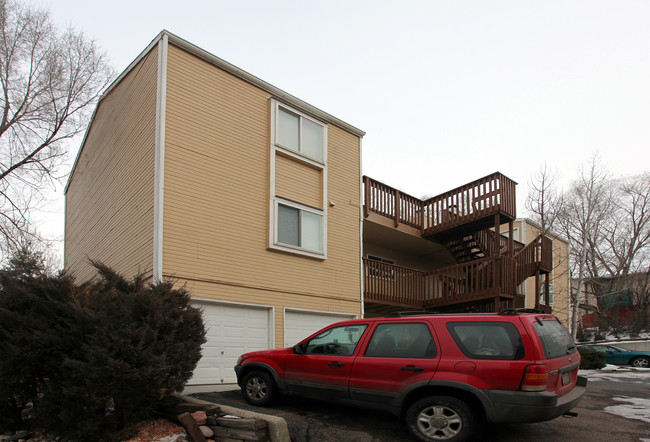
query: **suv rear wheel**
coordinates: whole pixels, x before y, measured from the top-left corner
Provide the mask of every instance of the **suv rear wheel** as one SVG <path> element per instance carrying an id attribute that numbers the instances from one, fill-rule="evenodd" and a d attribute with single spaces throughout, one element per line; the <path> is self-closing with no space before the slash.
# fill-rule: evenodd
<path id="1" fill-rule="evenodd" d="M 468 440 L 474 430 L 476 420 L 470 406 L 461 400 L 448 396 L 430 396 L 419 400 L 410 405 L 406 413 L 406 423 L 410 432 L 422 441 L 451 441 L 455 442 Z"/>
<path id="2" fill-rule="evenodd" d="M 277 394 L 277 388 L 271 376 L 263 371 L 255 370 L 248 373 L 244 376 L 241 388 L 244 398 L 253 405 L 260 406 L 267 406 L 274 400 Z"/>

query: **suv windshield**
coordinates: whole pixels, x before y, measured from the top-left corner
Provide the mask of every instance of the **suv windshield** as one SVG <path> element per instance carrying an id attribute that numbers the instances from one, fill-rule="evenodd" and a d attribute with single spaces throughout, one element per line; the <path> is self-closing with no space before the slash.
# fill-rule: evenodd
<path id="1" fill-rule="evenodd" d="M 534 326 L 541 340 L 545 353 L 547 359 L 553 359 L 575 353 L 577 350 L 573 341 L 570 335 L 564 326 L 556 320 L 548 320 L 542 321 L 538 319 L 534 322 Z"/>

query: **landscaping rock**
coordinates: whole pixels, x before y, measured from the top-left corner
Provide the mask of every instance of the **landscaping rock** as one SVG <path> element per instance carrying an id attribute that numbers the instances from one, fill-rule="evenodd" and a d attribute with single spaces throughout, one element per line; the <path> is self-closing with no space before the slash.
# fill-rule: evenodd
<path id="1" fill-rule="evenodd" d="M 202 425 L 203 426 L 199 426 L 199 428 L 205 438 L 211 438 L 214 434 L 214 432 L 210 427 Z"/>
<path id="2" fill-rule="evenodd" d="M 202 411 L 198 411 L 191 413 L 192 418 L 194 419 L 199 426 L 204 425 L 207 423 L 207 416 L 206 412 L 201 410 Z"/>

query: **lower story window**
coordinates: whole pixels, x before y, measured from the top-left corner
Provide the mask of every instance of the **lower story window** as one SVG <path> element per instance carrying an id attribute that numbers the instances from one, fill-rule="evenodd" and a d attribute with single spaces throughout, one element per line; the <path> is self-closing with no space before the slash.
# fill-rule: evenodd
<path id="1" fill-rule="evenodd" d="M 276 208 L 276 225 L 275 246 L 286 246 L 320 254 L 324 254 L 324 217 L 322 212 L 296 204 L 289 204 L 277 202 Z"/>

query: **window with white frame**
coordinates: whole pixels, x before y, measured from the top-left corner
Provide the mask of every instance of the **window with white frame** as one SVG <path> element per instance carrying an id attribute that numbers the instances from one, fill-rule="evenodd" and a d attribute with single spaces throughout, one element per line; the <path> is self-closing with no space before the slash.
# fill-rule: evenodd
<path id="1" fill-rule="evenodd" d="M 299 111 L 274 100 L 272 104 L 271 165 L 271 206 L 270 247 L 299 254 L 325 259 L 327 254 L 327 207 L 314 207 L 315 201 L 297 201 L 290 190 L 283 186 L 281 191 L 276 191 L 276 183 L 283 179 L 286 184 L 287 169 L 279 169 L 276 161 L 279 156 L 295 161 L 294 166 L 320 170 L 322 179 L 320 183 L 321 203 L 327 201 L 327 125 Z"/>
<path id="2" fill-rule="evenodd" d="M 275 144 L 277 146 L 302 155 L 321 163 L 325 161 L 326 126 L 319 122 L 305 115 L 290 109 L 280 104 L 276 104 L 276 111 Z"/>
<path id="3" fill-rule="evenodd" d="M 323 215 L 320 211 L 305 207 L 294 203 L 282 202 L 279 199 L 276 203 L 276 222 L 277 228 L 276 245 L 293 247 L 312 252 L 321 253 L 325 252 L 323 246 L 324 242 Z"/>

